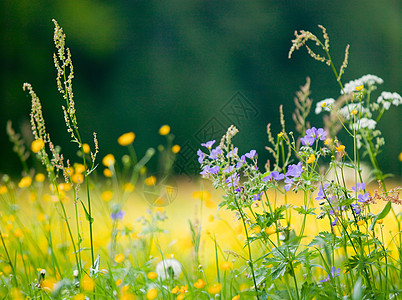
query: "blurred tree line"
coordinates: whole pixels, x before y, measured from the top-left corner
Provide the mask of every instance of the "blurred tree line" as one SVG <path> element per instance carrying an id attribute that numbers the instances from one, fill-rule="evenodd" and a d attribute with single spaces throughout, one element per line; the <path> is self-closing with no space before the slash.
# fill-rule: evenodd
<path id="1" fill-rule="evenodd" d="M 5 0 L 0 3 L 0 107 L 1 171 L 17 175 L 22 171 L 5 131 L 7 120 L 12 120 L 15 130 L 22 131 L 28 140 L 30 99 L 22 90 L 22 84 L 27 81 L 31 83 L 42 102 L 47 127 L 54 141 L 61 146 L 68 157 L 74 157 L 76 146 L 68 143 L 69 137 L 65 129 L 61 107 L 63 100 L 57 91 L 52 55 L 54 51 L 52 18 L 57 19 L 67 35 L 67 46 L 71 48 L 75 70 L 74 88 L 79 125 L 86 141 L 91 142 L 92 131 L 97 131 L 102 155 L 112 152 L 118 155 L 125 152 L 116 142 L 117 136 L 130 130 L 136 133 L 135 145 L 140 155 L 149 147 L 155 147 L 164 140 L 157 132 L 162 124 L 170 124 L 177 143 L 182 145 L 182 168 L 194 168 L 195 153 L 200 141 L 235 122 L 241 131 L 235 141 L 243 152 L 255 148 L 263 162 L 269 157 L 263 146 L 267 145 L 266 124 L 272 123 L 273 133 L 280 131 L 278 107 L 283 103 L 288 130 L 293 130 L 292 112 L 294 95 L 307 76 L 311 77 L 312 99 L 316 101 L 339 95 L 339 89 L 331 70 L 325 65 L 311 59 L 304 49 L 296 53 L 290 61 L 287 57 L 294 31 L 304 29 L 321 36 L 318 24 L 324 25 L 329 33 L 333 58 L 340 66 L 346 44 L 351 43 L 349 65 L 343 78 L 345 82 L 371 73 L 385 79 L 381 90 L 400 92 L 401 48 L 401 15 L 400 2 L 396 0 L 336 1 L 128 1 L 85 0 L 55 1 Z M 400 174 L 401 166 L 397 159 L 401 148 L 401 108 L 389 111 L 381 125 L 387 143 L 379 159 L 385 171 Z M 323 122 L 312 113 L 310 120 L 316 127 Z M 235 112 L 239 103 L 244 115 Z"/>

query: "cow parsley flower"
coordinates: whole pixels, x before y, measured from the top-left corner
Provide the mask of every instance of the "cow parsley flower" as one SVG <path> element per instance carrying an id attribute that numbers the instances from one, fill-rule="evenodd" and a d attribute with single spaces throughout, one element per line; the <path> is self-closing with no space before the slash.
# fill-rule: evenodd
<path id="1" fill-rule="evenodd" d="M 377 103 L 380 104 L 387 110 L 390 108 L 391 104 L 398 106 L 401 104 L 402 104 L 402 98 L 399 94 L 395 92 L 393 93 L 384 91 L 381 94 L 377 99 Z"/>
<path id="2" fill-rule="evenodd" d="M 376 126 L 377 122 L 375 120 L 369 119 L 365 117 L 363 117 L 358 122 L 351 124 L 351 128 L 356 130 L 366 128 L 372 130 L 374 130 Z"/>
<path id="3" fill-rule="evenodd" d="M 383 83 L 383 79 L 382 79 L 377 76 L 369 74 L 367 74 L 358 79 L 354 80 L 351 81 L 345 84 L 344 87 L 343 91 L 341 91 L 341 94 L 346 94 L 351 93 L 356 91 L 356 87 L 363 85 L 363 86 L 370 87 L 378 85 Z"/>
<path id="4" fill-rule="evenodd" d="M 320 114 L 323 110 L 329 112 L 330 110 L 329 106 L 333 104 L 335 101 L 336 100 L 332 98 L 328 98 L 323 100 L 322 100 L 317 103 L 316 105 L 315 112 L 316 114 Z"/>

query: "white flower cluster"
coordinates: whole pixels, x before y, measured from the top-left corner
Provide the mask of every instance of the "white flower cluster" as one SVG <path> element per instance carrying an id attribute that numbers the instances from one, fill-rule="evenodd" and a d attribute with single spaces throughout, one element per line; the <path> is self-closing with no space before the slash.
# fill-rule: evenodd
<path id="1" fill-rule="evenodd" d="M 360 129 L 365 128 L 372 130 L 374 130 L 376 126 L 377 122 L 371 119 L 369 119 L 365 117 L 362 117 L 357 123 L 353 123 L 350 127 L 356 130 Z"/>
<path id="2" fill-rule="evenodd" d="M 374 75 L 368 74 L 367 74 L 358 79 L 354 80 L 351 81 L 345 84 L 344 89 L 344 93 L 347 94 L 356 91 L 356 87 L 363 85 L 366 87 L 374 86 L 374 85 L 383 83 L 383 79 L 380 78 Z M 343 94 L 342 90 L 340 94 Z"/>
<path id="3" fill-rule="evenodd" d="M 387 110 L 390 108 L 391 104 L 397 106 L 400 104 L 402 104 L 402 98 L 399 94 L 395 92 L 393 93 L 383 91 L 377 100 L 377 103 L 380 104 Z"/>
<path id="4" fill-rule="evenodd" d="M 371 117 L 371 112 L 366 108 L 362 107 L 361 103 L 351 103 L 349 104 L 344 106 L 340 109 L 339 110 L 339 114 L 345 118 L 346 120 L 350 120 L 351 116 L 351 112 L 354 110 L 356 110 L 358 114 L 365 115 Z"/>
<path id="5" fill-rule="evenodd" d="M 331 105 L 335 102 L 335 99 L 331 98 L 327 98 L 327 99 L 322 100 L 317 103 L 316 105 L 315 112 L 316 114 L 320 114 L 323 110 L 328 112 L 330 111 L 330 107 L 327 107 Z"/>

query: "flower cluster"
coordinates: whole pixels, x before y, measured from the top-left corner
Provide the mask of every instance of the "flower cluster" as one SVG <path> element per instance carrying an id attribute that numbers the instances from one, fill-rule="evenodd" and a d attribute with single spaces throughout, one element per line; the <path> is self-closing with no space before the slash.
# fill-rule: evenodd
<path id="1" fill-rule="evenodd" d="M 372 90 L 376 88 L 376 85 L 382 84 L 383 83 L 383 79 L 374 75 L 368 74 L 367 74 L 358 79 L 354 80 L 351 81 L 345 84 L 344 87 L 343 91 L 341 91 L 341 94 L 346 94 L 354 92 L 356 92 L 356 87 L 358 87 L 362 85 L 368 90 Z"/>
<path id="2" fill-rule="evenodd" d="M 316 127 L 312 127 L 311 129 L 307 129 L 306 131 L 306 135 L 302 138 L 301 139 L 301 143 L 305 146 L 311 146 L 313 145 L 315 141 L 321 140 L 324 141 L 326 140 L 327 132 L 322 128 L 317 129 Z"/>

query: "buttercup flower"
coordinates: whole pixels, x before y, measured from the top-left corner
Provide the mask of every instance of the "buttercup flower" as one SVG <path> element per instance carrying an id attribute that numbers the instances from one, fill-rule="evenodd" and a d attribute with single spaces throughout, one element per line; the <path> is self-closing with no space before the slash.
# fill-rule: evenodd
<path id="1" fill-rule="evenodd" d="M 127 146 L 133 143 L 135 136 L 134 132 L 129 132 L 120 136 L 117 141 L 122 146 Z"/>
<path id="2" fill-rule="evenodd" d="M 159 130 L 159 134 L 161 135 L 165 135 L 169 134 L 170 130 L 170 126 L 168 125 L 163 125 Z"/>
<path id="3" fill-rule="evenodd" d="M 45 144 L 43 140 L 41 139 L 37 139 L 32 142 L 31 147 L 32 152 L 37 153 L 41 150 L 42 150 Z"/>
<path id="4" fill-rule="evenodd" d="M 103 165 L 107 167 L 114 165 L 115 161 L 114 155 L 113 154 L 109 154 L 105 156 L 102 161 Z"/>

